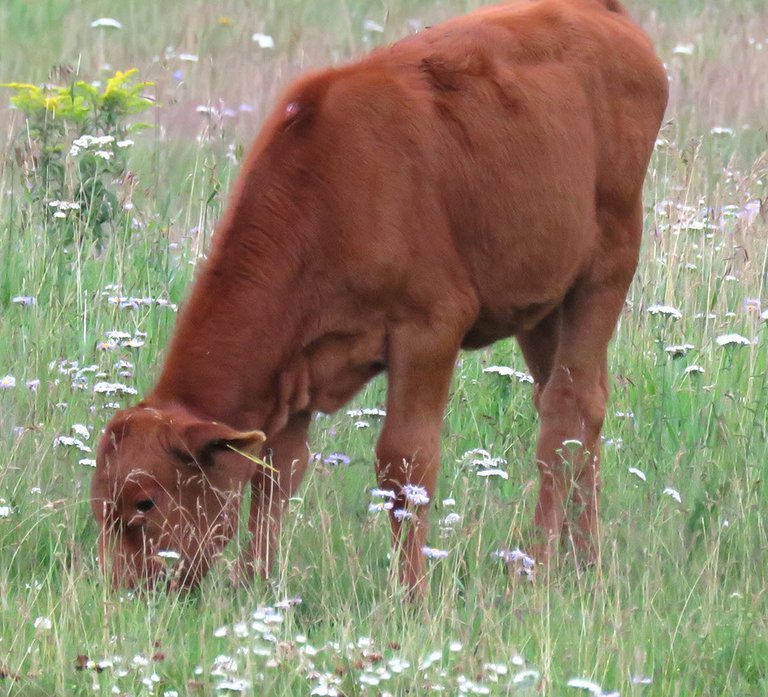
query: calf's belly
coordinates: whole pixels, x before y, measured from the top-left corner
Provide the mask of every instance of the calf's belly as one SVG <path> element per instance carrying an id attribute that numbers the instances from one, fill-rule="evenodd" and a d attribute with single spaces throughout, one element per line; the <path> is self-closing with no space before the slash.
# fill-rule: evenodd
<path id="1" fill-rule="evenodd" d="M 510 307 L 505 310 L 496 307 L 493 311 L 486 308 L 481 308 L 478 319 L 465 336 L 462 342 L 462 349 L 478 349 L 489 345 L 501 339 L 513 336 L 518 333 L 530 330 L 548 315 L 559 303 L 555 301 L 543 303 L 534 303 L 530 305 L 521 307 Z"/>

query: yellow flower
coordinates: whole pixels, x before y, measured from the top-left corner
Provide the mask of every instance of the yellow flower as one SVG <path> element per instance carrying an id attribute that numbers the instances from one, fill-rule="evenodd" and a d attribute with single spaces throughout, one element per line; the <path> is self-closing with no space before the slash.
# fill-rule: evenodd
<path id="1" fill-rule="evenodd" d="M 5 87 L 20 90 L 18 89 L 35 90 L 41 89 L 36 85 L 27 83 L 10 82 L 12 83 L 4 83 L 0 84 L 0 87 Z"/>
<path id="2" fill-rule="evenodd" d="M 61 105 L 61 97 L 57 96 L 46 96 L 44 100 L 44 105 L 46 110 L 55 112 Z"/>
<path id="3" fill-rule="evenodd" d="M 138 69 L 134 68 L 124 72 L 118 70 L 113 77 L 108 79 L 106 88 L 104 94 L 107 94 L 122 87 L 134 74 L 138 72 Z"/>

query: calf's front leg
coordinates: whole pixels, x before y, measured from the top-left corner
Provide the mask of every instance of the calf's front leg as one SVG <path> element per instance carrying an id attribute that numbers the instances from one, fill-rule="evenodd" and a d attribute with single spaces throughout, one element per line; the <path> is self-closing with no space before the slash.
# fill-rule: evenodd
<path id="1" fill-rule="evenodd" d="M 455 337 L 448 338 L 418 332 L 415 327 L 404 328 L 390 336 L 389 349 L 387 415 L 377 446 L 377 475 L 379 486 L 394 491 L 395 498 L 390 517 L 394 549 L 399 555 L 399 579 L 415 597 L 426 594 L 423 548 L 426 544 L 429 503 L 434 495 L 439 468 L 441 426 L 452 373 L 459 348 L 459 340 Z"/>
<path id="2" fill-rule="evenodd" d="M 309 459 L 307 439 L 311 413 L 303 412 L 292 416 L 285 428 L 266 443 L 268 450 L 264 461 L 274 469 L 261 467 L 251 482 L 251 499 L 248 525 L 250 534 L 249 546 L 243 551 L 240 562 L 240 573 L 244 581 L 256 574 L 265 580 L 272 572 L 276 555 L 281 525 L 281 517 L 287 501 L 295 493 L 305 474 Z"/>

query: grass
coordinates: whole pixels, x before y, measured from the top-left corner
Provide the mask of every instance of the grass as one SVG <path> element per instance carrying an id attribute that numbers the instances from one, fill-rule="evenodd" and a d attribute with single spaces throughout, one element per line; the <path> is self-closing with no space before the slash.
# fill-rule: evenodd
<path id="1" fill-rule="evenodd" d="M 198 593 L 190 597 L 113 594 L 101 584 L 95 564 L 95 527 L 87 503 L 91 470 L 77 461 L 90 455 L 53 442 L 79 424 L 88 426 L 92 448 L 115 403 L 129 404 L 135 397 L 94 394 L 97 380 L 119 381 L 143 393 L 152 383 L 176 314 L 157 304 L 124 309 L 108 301 L 115 294 L 181 301 L 237 169 L 237 159 L 281 85 L 305 69 L 335 61 L 407 32 L 409 18 L 429 23 L 473 4 L 349 0 L 327 3 L 228 0 L 156 3 L 128 0 L 120 4 L 121 31 L 91 30 L 90 20 L 117 13 L 113 2 L 7 1 L 0 11 L 0 59 L 0 80 L 44 81 L 55 64 L 92 80 L 108 62 L 117 70 L 135 66 L 156 83 L 156 128 L 139 138 L 130 164 L 137 230 L 129 224 L 112 230 L 103 248 L 63 248 L 39 211 L 29 208 L 9 134 L 0 164 L 0 377 L 13 376 L 17 385 L 0 392 L 0 690 L 12 695 L 206 695 L 247 680 L 246 694 L 426 695 L 440 686 L 449 694 L 579 695 L 567 680 L 582 677 L 623 695 L 764 695 L 768 690 L 766 471 L 768 452 L 768 325 L 761 317 L 768 306 L 768 224 L 764 208 L 767 191 L 768 15 L 763 3 L 741 0 L 724 6 L 708 0 L 628 2 L 635 16 L 647 26 L 669 68 L 673 98 L 647 180 L 647 228 L 641 264 L 611 351 L 613 381 L 603 460 L 602 565 L 583 572 L 564 562 L 533 583 L 512 582 L 492 552 L 524 545 L 537 489 L 533 450 L 537 429 L 528 384 L 482 370 L 495 364 L 525 369 L 513 341 L 462 356 L 445 422 L 443 466 L 429 543 L 449 556 L 429 563 L 431 595 L 423 607 L 408 606 L 392 576 L 387 520 L 368 511 L 378 417 L 337 414 L 315 420 L 312 445 L 320 460 L 288 511 L 275 580 L 239 591 L 228 582 L 239 539 Z M 506 460 L 509 479 L 478 477 L 467 453 L 478 447 Z M 143 348 L 96 349 L 110 330 L 147 333 Z M 385 385 L 377 380 L 349 408 L 382 406 Z M 255 30 L 275 36 L 275 51 L 257 50 L 250 37 Z M 199 115 L 197 105 L 232 106 L 238 116 Z M 732 332 L 749 338 L 751 345 L 719 346 L 716 338 Z M 681 319 L 647 312 L 654 303 L 674 306 Z M 4 133 L 20 126 L 18 114 L 0 113 Z M 692 343 L 686 355 L 673 359 L 666 346 Z M 335 451 L 350 457 L 346 466 L 323 463 Z M 362 30 L 365 18 L 383 25 L 383 34 Z M 12 303 L 19 294 L 36 297 L 34 306 Z M 199 55 L 196 63 L 179 59 L 184 52 Z M 674 50 L 690 42 L 692 54 Z M 301 604 L 276 607 L 295 597 Z"/>

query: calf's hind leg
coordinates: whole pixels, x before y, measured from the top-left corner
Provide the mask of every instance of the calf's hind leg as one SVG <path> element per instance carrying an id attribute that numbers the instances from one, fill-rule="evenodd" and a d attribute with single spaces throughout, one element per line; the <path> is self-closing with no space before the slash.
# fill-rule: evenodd
<path id="1" fill-rule="evenodd" d="M 537 561 L 547 562 L 563 529 L 569 496 L 576 518 L 575 525 L 569 528 L 577 552 L 592 562 L 597 556 L 599 495 L 600 491 L 600 436 L 608 397 L 607 348 L 623 304 L 636 265 L 637 253 L 633 235 L 628 235 L 624 245 L 613 248 L 611 258 L 598 265 L 592 273 L 580 279 L 563 303 L 559 338 L 549 379 L 539 396 L 540 431 L 536 453 L 540 476 L 540 490 L 533 521 L 541 539 L 532 550 Z"/>
<path id="2" fill-rule="evenodd" d="M 559 341 L 560 327 L 560 308 L 557 308 L 532 329 L 525 332 L 517 333 L 516 338 L 520 346 L 525 360 L 534 380 L 533 393 L 534 407 L 539 411 L 541 395 L 550 377 Z"/>

